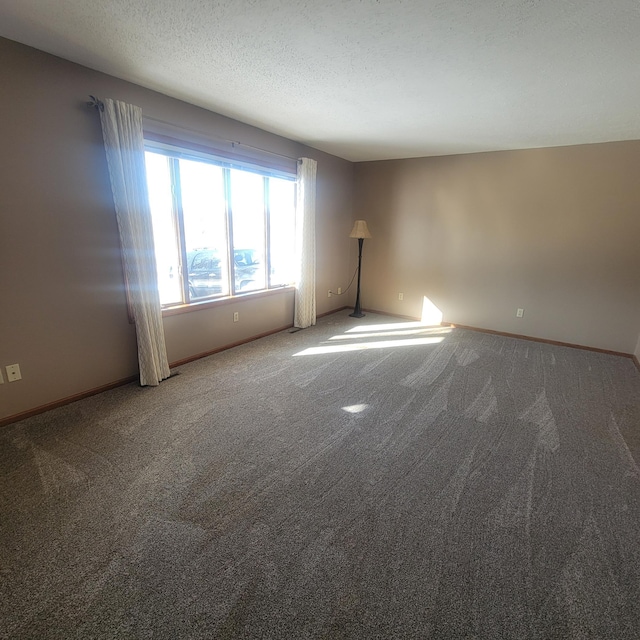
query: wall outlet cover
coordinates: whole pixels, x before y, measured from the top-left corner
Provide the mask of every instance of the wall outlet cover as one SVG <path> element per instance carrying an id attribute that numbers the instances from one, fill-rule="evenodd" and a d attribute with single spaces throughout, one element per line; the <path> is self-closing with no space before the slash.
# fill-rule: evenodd
<path id="1" fill-rule="evenodd" d="M 14 365 L 9 365 L 5 367 L 7 375 L 8 382 L 11 382 L 21 380 L 21 374 L 19 364 L 12 364 Z"/>

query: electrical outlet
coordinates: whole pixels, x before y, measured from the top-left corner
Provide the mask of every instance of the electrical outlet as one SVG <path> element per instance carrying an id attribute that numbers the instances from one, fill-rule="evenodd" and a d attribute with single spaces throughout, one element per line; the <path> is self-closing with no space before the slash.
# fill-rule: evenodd
<path id="1" fill-rule="evenodd" d="M 524 313 L 524 309 L 520 308 L 518 308 L 516 313 L 516 317 L 521 318 L 523 317 Z"/>
<path id="2" fill-rule="evenodd" d="M 239 320 L 239 311 L 238 313 L 237 311 L 233 313 L 233 322 L 238 322 Z"/>
<path id="3" fill-rule="evenodd" d="M 340 287 L 338 287 L 337 291 L 338 295 L 342 294 L 342 288 Z"/>
<path id="4" fill-rule="evenodd" d="M 332 296 L 332 291 L 330 290 L 328 290 L 328 298 L 331 298 Z"/>
<path id="5" fill-rule="evenodd" d="M 11 382 L 21 380 L 21 374 L 19 364 L 14 364 L 6 366 L 6 370 L 8 382 Z"/>
<path id="6" fill-rule="evenodd" d="M 398 300 L 403 301 L 403 293 L 399 293 L 398 296 Z"/>

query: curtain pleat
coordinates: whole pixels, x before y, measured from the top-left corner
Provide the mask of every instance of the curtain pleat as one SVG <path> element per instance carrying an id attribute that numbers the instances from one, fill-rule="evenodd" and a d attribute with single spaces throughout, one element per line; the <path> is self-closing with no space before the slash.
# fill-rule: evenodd
<path id="1" fill-rule="evenodd" d="M 157 386 L 161 380 L 168 378 L 170 374 L 166 351 L 158 286 L 152 224 L 146 177 L 142 120 L 142 111 L 139 107 L 122 102 L 105 99 L 101 117 L 103 136 L 114 201 L 130 303 L 136 330 L 141 385 Z"/>
<path id="2" fill-rule="evenodd" d="M 316 324 L 316 264 L 315 219 L 316 183 L 317 162 L 313 159 L 303 158 L 298 161 L 297 182 L 296 217 L 296 253 L 298 273 L 295 295 L 294 327 L 305 328 Z"/>

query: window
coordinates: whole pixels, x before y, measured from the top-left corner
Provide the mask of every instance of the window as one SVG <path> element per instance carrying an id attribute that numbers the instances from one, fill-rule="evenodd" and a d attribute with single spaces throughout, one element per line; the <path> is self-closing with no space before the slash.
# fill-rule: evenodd
<path id="1" fill-rule="evenodd" d="M 167 306 L 196 302 L 208 299 L 282 287 L 294 283 L 295 199 L 295 176 L 270 172 L 265 169 L 240 166 L 224 159 L 161 145 L 150 145 L 145 154 L 161 304 Z"/>

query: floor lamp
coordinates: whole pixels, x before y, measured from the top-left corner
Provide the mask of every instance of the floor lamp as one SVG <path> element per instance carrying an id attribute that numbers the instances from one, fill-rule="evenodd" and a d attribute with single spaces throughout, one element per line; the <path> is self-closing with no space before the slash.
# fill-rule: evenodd
<path id="1" fill-rule="evenodd" d="M 361 267 L 363 243 L 365 238 L 370 238 L 372 237 L 369 231 L 365 220 L 356 220 L 350 235 L 351 238 L 357 238 L 359 246 L 358 265 L 357 294 L 356 301 L 353 313 L 349 314 L 352 317 L 360 318 L 365 315 L 362 311 L 360 302 L 361 280 Z"/>

